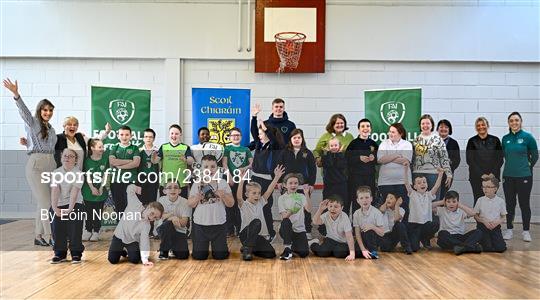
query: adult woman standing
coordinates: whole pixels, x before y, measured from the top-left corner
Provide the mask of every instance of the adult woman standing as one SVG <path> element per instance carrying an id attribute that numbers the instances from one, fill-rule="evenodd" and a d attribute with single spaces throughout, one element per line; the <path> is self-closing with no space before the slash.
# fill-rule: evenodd
<path id="1" fill-rule="evenodd" d="M 420 117 L 420 124 L 421 134 L 417 136 L 413 144 L 415 156 L 413 162 L 413 175 L 422 175 L 426 177 L 429 190 L 433 187 L 437 178 L 437 168 L 443 168 L 447 178 L 444 184 L 448 188 L 453 178 L 453 174 L 450 167 L 450 162 L 444 141 L 439 135 L 433 132 L 435 126 L 433 119 L 428 113 Z"/>
<path id="2" fill-rule="evenodd" d="M 25 123 L 26 138 L 28 142 L 27 147 L 29 158 L 26 165 L 25 172 L 28 183 L 37 202 L 37 207 L 35 223 L 35 236 L 34 245 L 49 246 L 50 244 L 51 230 L 49 217 L 41 218 L 41 211 L 48 212 L 51 205 L 51 193 L 50 186 L 46 183 L 41 183 L 41 176 L 42 172 L 50 172 L 57 168 L 53 157 L 54 149 L 57 139 L 54 128 L 50 125 L 50 121 L 53 115 L 54 106 L 49 100 L 45 99 L 38 102 L 36 109 L 35 116 L 33 116 L 23 101 L 18 91 L 18 81 L 12 82 L 8 77 L 3 81 L 3 85 L 12 93 L 21 117 Z M 49 242 L 45 239 L 48 238 Z"/>
<path id="3" fill-rule="evenodd" d="M 474 200 L 474 204 L 476 204 L 477 200 L 484 195 L 482 188 L 482 176 L 492 174 L 500 181 L 500 173 L 503 162 L 504 155 L 502 149 L 501 143 L 498 137 L 488 134 L 489 124 L 488 120 L 484 117 L 478 117 L 475 122 L 475 126 L 477 134 L 469 139 L 466 148 L 466 159 L 469 169 L 469 181 L 472 188 Z"/>
<path id="4" fill-rule="evenodd" d="M 381 165 L 378 178 L 378 188 L 381 198 L 381 202 L 384 203 L 388 193 L 392 193 L 397 196 L 402 198 L 403 202 L 402 205 L 406 212 L 404 219 L 407 220 L 408 214 L 408 197 L 403 174 L 403 166 L 411 163 L 413 148 L 411 143 L 406 140 L 406 131 L 401 123 L 395 123 L 389 126 L 388 138 L 379 145 L 377 162 Z"/>
<path id="5" fill-rule="evenodd" d="M 450 168 L 453 175 L 459 165 L 461 161 L 460 154 L 460 150 L 458 142 L 449 136 L 453 133 L 451 122 L 445 119 L 443 119 L 438 122 L 437 127 L 437 131 L 439 135 L 443 140 L 446 146 L 446 147 L 450 161 Z M 442 185 L 440 190 L 439 199 L 443 199 L 446 193 L 452 185 L 452 181 L 451 180 L 448 186 Z M 447 175 L 445 173 L 443 176 L 442 182 L 446 182 Z"/>
<path id="6" fill-rule="evenodd" d="M 78 131 L 79 126 L 79 122 L 77 118 L 73 116 L 69 116 L 64 119 L 63 126 L 64 130 L 63 133 L 57 135 L 57 142 L 55 146 L 55 155 L 54 155 L 57 167 L 61 167 L 61 156 L 64 149 L 71 149 L 77 152 L 79 158 L 77 166 L 82 171 L 82 162 L 86 156 L 87 144 L 89 137 L 83 133 Z M 102 131 L 98 137 L 96 137 L 103 141 L 106 138 L 108 133 L 111 131 L 111 127 L 109 123 L 106 123 L 105 127 L 105 131 Z"/>
<path id="7" fill-rule="evenodd" d="M 354 138 L 354 136 L 345 130 L 348 130 L 346 118 L 341 114 L 333 114 L 326 126 L 326 131 L 319 139 L 313 153 L 316 160 L 317 166 L 321 167 L 322 165 L 321 157 L 323 153 L 325 148 L 327 148 L 329 140 L 335 137 L 339 140 L 342 148 L 342 150 L 347 148 L 349 144 Z"/>
<path id="8" fill-rule="evenodd" d="M 509 133 L 504 136 L 502 140 L 502 144 L 505 160 L 505 165 L 503 173 L 503 187 L 506 201 L 507 217 L 507 229 L 503 235 L 504 239 L 511 239 L 513 235 L 513 222 L 515 214 L 516 200 L 516 196 L 519 200 L 519 205 L 522 213 L 523 227 L 523 240 L 527 242 L 531 242 L 531 238 L 529 230 L 531 216 L 530 201 L 530 196 L 533 182 L 532 175 L 532 170 L 539 157 L 537 144 L 533 136 L 529 133 L 522 130 L 522 118 L 519 112 L 512 112 L 508 117 Z"/>

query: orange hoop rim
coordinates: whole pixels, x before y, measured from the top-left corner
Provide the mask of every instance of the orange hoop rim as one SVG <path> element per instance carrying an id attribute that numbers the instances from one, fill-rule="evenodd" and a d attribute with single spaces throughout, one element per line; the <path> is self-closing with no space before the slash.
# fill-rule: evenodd
<path id="1" fill-rule="evenodd" d="M 302 33 L 298 32 L 279 32 L 274 35 L 274 37 L 276 40 L 277 41 L 289 41 L 293 42 L 305 40 L 306 39 L 306 35 Z M 293 35 L 290 37 L 284 37 L 281 35 Z"/>

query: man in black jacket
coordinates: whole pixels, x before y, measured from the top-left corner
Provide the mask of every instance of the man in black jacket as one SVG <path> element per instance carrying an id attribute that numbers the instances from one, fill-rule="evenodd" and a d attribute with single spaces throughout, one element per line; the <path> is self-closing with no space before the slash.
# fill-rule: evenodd
<path id="1" fill-rule="evenodd" d="M 271 126 L 279 130 L 282 134 L 284 138 L 284 142 L 288 143 L 290 136 L 290 134 L 296 127 L 295 123 L 289 120 L 287 113 L 285 111 L 285 103 L 283 99 L 277 98 L 272 101 L 272 114 L 270 115 L 268 120 L 264 121 L 267 126 Z M 262 111 L 260 104 L 255 104 L 252 117 L 256 119 L 258 114 Z M 251 132 L 254 132 L 254 128 L 251 128 Z M 252 122 L 252 126 L 257 123 Z M 253 139 L 257 140 L 254 136 Z M 255 131 L 257 131 L 256 127 Z"/>

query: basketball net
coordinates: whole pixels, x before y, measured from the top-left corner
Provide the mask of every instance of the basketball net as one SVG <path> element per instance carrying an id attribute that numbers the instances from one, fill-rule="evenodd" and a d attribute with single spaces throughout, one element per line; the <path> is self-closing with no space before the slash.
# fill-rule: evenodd
<path id="1" fill-rule="evenodd" d="M 297 68 L 302 49 L 302 45 L 306 38 L 305 34 L 297 32 L 281 32 L 274 35 L 277 51 L 280 61 L 279 67 L 277 71 L 279 73 L 284 72 L 286 68 L 293 69 Z"/>

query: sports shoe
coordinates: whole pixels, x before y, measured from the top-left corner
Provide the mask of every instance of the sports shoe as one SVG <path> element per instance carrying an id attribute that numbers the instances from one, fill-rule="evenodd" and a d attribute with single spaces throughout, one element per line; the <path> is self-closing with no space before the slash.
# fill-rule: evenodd
<path id="1" fill-rule="evenodd" d="M 67 261 L 65 257 L 61 258 L 63 257 L 54 256 L 51 260 L 50 263 L 53 264 L 58 264 L 64 262 L 66 262 Z"/>
<path id="2" fill-rule="evenodd" d="M 169 254 L 168 251 L 160 251 L 159 257 L 157 257 L 161 260 L 167 260 L 169 258 Z"/>
<path id="3" fill-rule="evenodd" d="M 289 260 L 293 257 L 293 253 L 291 249 L 289 247 L 285 247 L 284 250 L 280 256 L 280 259 L 283 260 Z"/>
<path id="4" fill-rule="evenodd" d="M 253 257 L 252 256 L 252 249 L 249 247 L 242 247 L 242 251 L 241 249 L 242 255 L 242 259 L 245 261 L 251 261 Z"/>
<path id="5" fill-rule="evenodd" d="M 99 232 L 93 232 L 91 235 L 91 236 L 89 240 L 89 241 L 94 242 L 100 241 L 99 240 Z"/>
<path id="6" fill-rule="evenodd" d="M 427 240 L 425 240 L 421 242 L 424 248 L 428 250 L 430 250 L 434 248 L 432 247 L 429 239 Z"/>
<path id="7" fill-rule="evenodd" d="M 306 238 L 307 236 L 308 241 L 313 239 L 313 237 L 311 233 L 306 233 Z"/>
<path id="8" fill-rule="evenodd" d="M 272 235 L 270 235 L 267 240 L 268 240 L 269 243 L 273 243 L 276 237 L 276 234 Z"/>
<path id="9" fill-rule="evenodd" d="M 453 250 L 455 255 L 460 255 L 464 253 L 465 253 L 465 247 L 457 245 L 455 246 L 454 246 Z"/>
<path id="10" fill-rule="evenodd" d="M 374 250 L 375 251 L 371 251 L 370 254 L 371 258 L 374 259 L 378 259 L 379 257 L 378 252 Z"/>
<path id="11" fill-rule="evenodd" d="M 90 240 L 92 236 L 92 232 L 85 230 L 84 229 L 82 236 L 82 241 L 88 241 Z"/>
<path id="12" fill-rule="evenodd" d="M 482 252 L 483 250 L 482 246 L 480 244 L 476 244 L 472 250 L 472 253 L 476 253 L 478 254 Z"/>
<path id="13" fill-rule="evenodd" d="M 79 256 L 73 256 L 72 259 L 71 263 L 73 264 L 77 264 L 81 263 L 81 257 Z"/>
<path id="14" fill-rule="evenodd" d="M 506 240 L 511 240 L 513 237 L 513 230 L 511 229 L 506 229 L 503 233 L 503 239 Z"/>
<path id="15" fill-rule="evenodd" d="M 320 244 L 320 240 L 318 239 L 311 239 L 313 240 L 309 240 L 308 243 L 309 248 L 311 248 L 311 245 L 315 243 Z"/>
<path id="16" fill-rule="evenodd" d="M 409 246 L 407 246 L 404 250 L 404 251 L 407 255 L 411 255 L 413 252 L 411 247 Z"/>
<path id="17" fill-rule="evenodd" d="M 529 231 L 523 231 L 522 233 L 523 241 L 527 242 L 531 242 L 532 240 L 531 236 Z"/>
<path id="18" fill-rule="evenodd" d="M 43 246 L 48 247 L 46 246 L 51 246 L 51 244 L 46 242 L 42 237 L 40 238 L 35 238 L 34 243 L 34 245 Z"/>

